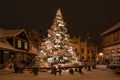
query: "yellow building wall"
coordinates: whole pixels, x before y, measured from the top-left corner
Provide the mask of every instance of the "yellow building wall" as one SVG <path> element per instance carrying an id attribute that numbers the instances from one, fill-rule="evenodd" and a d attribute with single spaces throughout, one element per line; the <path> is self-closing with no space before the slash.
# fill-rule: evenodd
<path id="1" fill-rule="evenodd" d="M 77 54 L 78 60 L 87 61 L 88 61 L 89 58 L 89 61 L 96 61 L 97 57 L 96 54 L 97 56 L 97 48 L 94 44 L 90 45 L 89 46 L 87 41 L 81 41 L 79 37 L 76 38 L 75 36 L 73 39 L 74 44 L 74 48 L 78 50 L 76 50 Z M 83 48 L 84 52 L 82 50 Z"/>

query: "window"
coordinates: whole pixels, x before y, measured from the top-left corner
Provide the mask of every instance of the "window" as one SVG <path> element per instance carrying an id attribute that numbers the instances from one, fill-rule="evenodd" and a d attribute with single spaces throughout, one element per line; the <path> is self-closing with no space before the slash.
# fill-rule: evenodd
<path id="1" fill-rule="evenodd" d="M 27 49 L 27 45 L 28 46 L 26 42 L 24 44 L 24 49 L 28 50 Z"/>
<path id="2" fill-rule="evenodd" d="M 21 42 L 22 41 L 18 40 L 18 48 L 21 48 Z"/>
<path id="3" fill-rule="evenodd" d="M 16 55 L 17 60 L 22 60 L 23 56 L 22 57 L 21 53 L 17 53 L 17 57 Z"/>
<path id="4" fill-rule="evenodd" d="M 84 53 L 84 48 L 83 49 L 82 47 L 81 52 Z"/>
<path id="5" fill-rule="evenodd" d="M 76 52 L 76 55 L 79 56 L 79 54 L 80 53 Z"/>
<path id="6" fill-rule="evenodd" d="M 118 54 L 120 54 L 120 48 L 118 48 L 117 51 Z"/>
<path id="7" fill-rule="evenodd" d="M 87 59 L 88 60 L 91 58 L 88 56 Z"/>
<path id="8" fill-rule="evenodd" d="M 102 46 L 104 46 L 105 42 L 105 37 L 102 37 Z"/>
<path id="9" fill-rule="evenodd" d="M 114 49 L 111 49 L 111 53 L 114 54 Z"/>
<path id="10" fill-rule="evenodd" d="M 114 54 L 114 49 L 111 49 L 111 60 L 113 60 Z"/>
<path id="11" fill-rule="evenodd" d="M 3 38 L 1 36 L 0 38 L 0 42 L 2 42 Z"/>
<path id="12" fill-rule="evenodd" d="M 106 36 L 106 43 L 110 43 L 110 36 Z"/>
<path id="13" fill-rule="evenodd" d="M 0 41 L 1 43 L 5 43 L 6 38 L 4 37 L 0 37 Z"/>
<path id="14" fill-rule="evenodd" d="M 114 41 L 117 41 L 119 38 L 119 32 L 115 32 L 114 35 Z"/>
<path id="15" fill-rule="evenodd" d="M 84 59 L 84 56 L 82 56 L 82 59 Z"/>
<path id="16" fill-rule="evenodd" d="M 77 52 L 77 48 L 75 48 L 75 52 Z"/>

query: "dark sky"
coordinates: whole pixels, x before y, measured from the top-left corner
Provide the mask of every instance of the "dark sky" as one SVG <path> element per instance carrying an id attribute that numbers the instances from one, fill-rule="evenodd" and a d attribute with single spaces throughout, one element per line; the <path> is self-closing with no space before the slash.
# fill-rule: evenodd
<path id="1" fill-rule="evenodd" d="M 23 28 L 27 30 L 33 28 L 40 31 L 46 32 L 50 27 L 56 14 L 57 9 L 60 7 L 62 11 L 62 14 L 64 18 L 64 20 L 67 24 L 68 32 L 70 35 L 84 35 L 84 36 L 88 34 L 96 36 L 100 34 L 102 32 L 109 28 L 120 21 L 120 0 L 0 0 L 0 27 L 9 29 L 10 28 Z"/>

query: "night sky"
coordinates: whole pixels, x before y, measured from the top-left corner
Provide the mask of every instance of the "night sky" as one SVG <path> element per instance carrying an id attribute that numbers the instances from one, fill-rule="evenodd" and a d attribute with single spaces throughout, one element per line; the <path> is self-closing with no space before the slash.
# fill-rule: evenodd
<path id="1" fill-rule="evenodd" d="M 64 22 L 68 23 L 67 24 L 68 32 L 71 36 L 85 36 L 88 34 L 93 36 L 97 36 L 104 31 L 119 22 L 120 22 L 120 0 L 0 0 L 0 28 L 8 29 L 15 28 L 24 28 L 25 30 L 29 30 L 32 28 L 36 29 L 38 31 L 47 32 L 47 28 L 48 30 L 51 26 L 55 17 L 57 9 L 60 8 L 61 8 L 62 14 L 64 18 Z"/>

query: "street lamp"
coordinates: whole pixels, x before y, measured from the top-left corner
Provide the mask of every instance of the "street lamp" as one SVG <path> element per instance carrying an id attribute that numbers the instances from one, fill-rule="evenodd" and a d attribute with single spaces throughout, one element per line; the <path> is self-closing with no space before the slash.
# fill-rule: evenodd
<path id="1" fill-rule="evenodd" d="M 100 64 L 102 64 L 103 60 L 103 53 L 101 52 L 100 51 L 99 56 Z"/>

